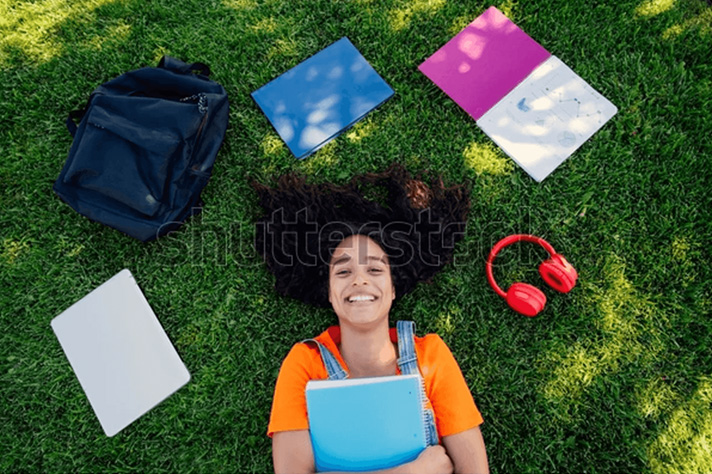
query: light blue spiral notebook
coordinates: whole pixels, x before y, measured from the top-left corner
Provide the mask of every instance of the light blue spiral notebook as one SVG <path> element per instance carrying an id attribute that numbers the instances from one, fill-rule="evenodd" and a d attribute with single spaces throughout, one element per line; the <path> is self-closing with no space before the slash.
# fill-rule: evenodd
<path id="1" fill-rule="evenodd" d="M 349 40 L 343 37 L 255 91 L 251 95 L 295 157 L 301 159 L 310 155 L 391 97 L 395 92 L 378 74 Z"/>
<path id="2" fill-rule="evenodd" d="M 367 471 L 391 468 L 413 460 L 426 448 L 426 423 L 420 385 L 419 375 L 401 375 L 384 377 L 311 381 L 307 383 L 306 393 L 309 424 L 317 471 Z"/>

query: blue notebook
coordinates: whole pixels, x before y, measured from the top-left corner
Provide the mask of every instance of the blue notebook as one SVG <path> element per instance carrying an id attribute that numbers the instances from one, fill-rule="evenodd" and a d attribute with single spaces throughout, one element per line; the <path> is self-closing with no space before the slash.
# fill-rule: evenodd
<path id="1" fill-rule="evenodd" d="M 255 91 L 251 95 L 293 154 L 299 159 L 307 157 L 391 97 L 395 92 L 377 73 L 348 39 L 344 37 L 299 64 Z"/>
<path id="2" fill-rule="evenodd" d="M 383 377 L 311 381 L 307 383 L 306 394 L 310 431 L 317 471 L 367 471 L 391 468 L 413 460 L 427 447 L 426 427 L 419 375 L 402 375 Z"/>

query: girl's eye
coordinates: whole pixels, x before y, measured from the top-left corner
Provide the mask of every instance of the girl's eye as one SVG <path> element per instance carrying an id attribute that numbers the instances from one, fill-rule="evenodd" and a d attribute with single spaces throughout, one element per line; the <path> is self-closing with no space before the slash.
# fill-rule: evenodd
<path id="1" fill-rule="evenodd" d="M 372 268 L 369 270 L 373 273 L 378 273 L 382 272 L 382 269 L 378 268 Z"/>
<path id="2" fill-rule="evenodd" d="M 349 273 L 349 270 L 341 270 L 337 272 L 336 275 L 345 275 Z"/>

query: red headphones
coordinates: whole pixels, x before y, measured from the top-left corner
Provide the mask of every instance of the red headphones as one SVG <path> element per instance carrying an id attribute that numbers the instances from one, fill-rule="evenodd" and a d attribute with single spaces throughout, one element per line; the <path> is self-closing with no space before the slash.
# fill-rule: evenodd
<path id="1" fill-rule="evenodd" d="M 546 297 L 541 290 L 529 284 L 518 282 L 511 285 L 507 292 L 503 291 L 494 280 L 493 271 L 493 262 L 497 254 L 505 247 L 517 242 L 526 241 L 539 244 L 549 253 L 550 257 L 539 265 L 539 272 L 543 280 L 556 291 L 567 293 L 575 286 L 578 275 L 573 266 L 561 255 L 556 253 L 553 247 L 543 239 L 532 235 L 516 234 L 507 237 L 496 243 L 490 252 L 486 264 L 486 271 L 488 281 L 497 294 L 505 298 L 510 307 L 518 313 L 531 317 L 535 316 L 544 309 Z"/>

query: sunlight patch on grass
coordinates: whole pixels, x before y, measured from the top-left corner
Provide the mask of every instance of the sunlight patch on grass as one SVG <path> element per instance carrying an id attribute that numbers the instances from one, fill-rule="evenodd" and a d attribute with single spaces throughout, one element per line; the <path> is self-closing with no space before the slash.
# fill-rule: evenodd
<path id="1" fill-rule="evenodd" d="M 456 19 L 452 21 L 447 31 L 450 36 L 454 36 L 460 32 L 477 18 L 481 14 L 484 12 L 484 8 L 480 10 L 471 10 L 468 14 L 457 17 Z M 511 0 L 507 0 L 497 5 L 495 5 L 504 15 L 511 19 L 515 19 L 514 12 L 515 3 Z"/>
<path id="2" fill-rule="evenodd" d="M 604 269 L 607 285 L 604 291 L 599 290 L 596 299 L 601 317 L 596 323 L 600 330 L 614 339 L 626 344 L 625 353 L 629 357 L 640 350 L 652 355 L 662 349 L 656 345 L 658 341 L 658 331 L 652 323 L 667 322 L 667 316 L 656 310 L 655 306 L 648 297 L 640 293 L 625 276 L 626 265 L 624 260 L 617 256 L 613 255 L 607 259 Z M 648 336 L 648 344 L 643 348 L 636 338 L 644 333 Z"/>
<path id="3" fill-rule="evenodd" d="M 695 282 L 698 276 L 698 270 L 695 261 L 701 258 L 701 253 L 700 244 L 685 236 L 674 236 L 671 246 L 672 258 L 677 270 L 681 283 L 686 287 Z"/>
<path id="4" fill-rule="evenodd" d="M 457 327 L 458 327 L 461 320 L 462 310 L 459 306 L 452 305 L 445 311 L 439 313 L 435 320 L 436 333 L 446 338 L 452 336 Z"/>
<path id="5" fill-rule="evenodd" d="M 257 0 L 223 0 L 222 4 L 226 7 L 231 8 L 238 10 L 242 10 L 253 9 L 258 7 Z"/>
<path id="6" fill-rule="evenodd" d="M 637 411 L 646 418 L 656 419 L 673 407 L 678 400 L 678 396 L 666 382 L 659 378 L 650 380 L 644 388 L 638 390 L 636 395 L 637 401 Z"/>
<path id="7" fill-rule="evenodd" d="M 281 153 L 285 146 L 284 142 L 274 133 L 268 133 L 262 140 L 260 145 L 263 153 L 266 156 L 272 156 Z"/>
<path id="8" fill-rule="evenodd" d="M 578 398 L 585 389 L 601 371 L 600 358 L 589 349 L 580 344 L 577 344 L 569 349 L 564 358 L 553 354 L 553 359 L 557 367 L 554 373 L 554 378 L 545 386 L 544 393 L 548 399 L 555 399 Z"/>
<path id="9" fill-rule="evenodd" d="M 460 16 L 451 22 L 448 32 L 450 36 L 454 36 L 461 31 L 476 19 L 478 16 L 484 12 L 484 8 L 480 10 L 471 10 L 468 14 Z M 511 19 L 514 19 L 514 10 L 515 4 L 512 0 L 507 0 L 495 6 L 506 16 Z"/>
<path id="10" fill-rule="evenodd" d="M 709 474 L 712 461 L 712 378 L 704 377 L 700 382 L 697 389 L 688 402 L 679 406 L 671 415 L 665 424 L 665 428 L 648 448 L 648 458 L 651 471 L 655 474 Z"/>
<path id="11" fill-rule="evenodd" d="M 511 0 L 505 0 L 496 7 L 506 16 L 511 19 L 515 18 L 514 17 L 514 12 L 515 2 Z"/>
<path id="12" fill-rule="evenodd" d="M 169 55 L 170 56 L 171 55 L 171 51 L 169 47 L 161 45 L 160 45 L 153 51 L 152 56 L 153 60 L 153 64 L 158 64 L 160 60 L 163 56 Z"/>
<path id="13" fill-rule="evenodd" d="M 555 353 L 548 356 L 547 366 L 553 367 L 553 372 L 543 388 L 542 393 L 554 409 L 554 413 L 558 418 L 569 422 L 573 421 L 577 407 L 586 390 L 600 377 L 618 371 L 623 362 L 630 362 L 643 357 L 644 348 L 638 343 L 617 335 L 600 344 L 590 340 L 586 340 L 567 349 L 564 354 Z"/>
<path id="14" fill-rule="evenodd" d="M 84 249 L 85 248 L 83 244 L 77 244 L 72 247 L 66 254 L 67 257 L 75 257 L 79 255 Z"/>
<path id="15" fill-rule="evenodd" d="M 313 155 L 303 160 L 299 161 L 299 166 L 302 171 L 314 175 L 318 174 L 319 170 L 336 166 L 340 161 L 336 152 L 338 148 L 338 144 L 336 140 L 332 140 L 321 148 L 320 150 Z"/>
<path id="16" fill-rule="evenodd" d="M 60 255 L 64 257 L 74 258 L 81 254 L 81 252 L 85 250 L 85 245 L 78 243 L 74 240 L 63 236 L 55 240 L 54 251 L 55 255 Z"/>
<path id="17" fill-rule="evenodd" d="M 4 239 L 2 245 L 2 251 L 0 254 L 0 258 L 2 258 L 2 261 L 9 265 L 13 265 L 18 258 L 29 250 L 29 244 L 26 242 L 19 241 L 12 239 Z"/>
<path id="18" fill-rule="evenodd" d="M 697 30 L 700 36 L 706 38 L 712 36 L 712 8 L 707 8 L 700 14 L 680 24 L 668 28 L 662 35 L 664 39 L 669 40 L 676 38 L 689 30 Z"/>
<path id="19" fill-rule="evenodd" d="M 542 390 L 543 394 L 556 408 L 557 415 L 564 419 L 571 419 L 571 409 L 577 404 L 577 400 L 597 377 L 619 371 L 622 364 L 639 363 L 657 358 L 663 348 L 659 332 L 652 324 L 652 318 L 663 319 L 664 315 L 656 314 L 654 305 L 644 296 L 639 293 L 625 276 L 625 263 L 619 257 L 611 256 L 604 267 L 606 287 L 600 290 L 592 289 L 595 294 L 592 300 L 597 307 L 600 318 L 595 322 L 602 334 L 602 338 L 589 338 L 578 343 L 563 354 L 556 352 L 548 354 L 542 364 L 543 369 L 551 372 Z M 641 342 L 641 335 L 646 335 L 646 343 Z"/>
<path id="20" fill-rule="evenodd" d="M 636 317 L 636 311 L 631 312 L 631 306 L 636 306 L 634 291 L 631 282 L 624 276 L 625 269 L 624 262 L 616 258 L 611 258 L 607 263 L 607 276 L 609 280 L 609 288 L 599 299 L 599 308 L 602 317 L 598 325 L 603 332 L 618 338 L 635 338 L 640 332 L 640 322 Z M 644 311 L 649 310 L 643 305 L 638 304 L 638 309 Z"/>
<path id="21" fill-rule="evenodd" d="M 97 50 L 101 51 L 105 45 L 109 48 L 113 48 L 116 40 L 121 41 L 128 39 L 131 32 L 131 26 L 125 23 L 122 23 L 110 26 L 106 35 L 100 36 L 96 36 L 89 42 L 90 46 Z M 159 58 L 162 57 L 163 53 Z"/>
<path id="22" fill-rule="evenodd" d="M 486 143 L 484 144 L 473 142 L 464 150 L 463 154 L 465 165 L 474 171 L 477 175 L 486 174 L 498 176 L 510 175 L 513 170 L 513 162 L 507 158 L 503 156 L 502 152 L 492 143 Z"/>
<path id="23" fill-rule="evenodd" d="M 269 18 L 264 18 L 259 21 L 255 24 L 249 27 L 252 31 L 259 32 L 273 33 L 279 28 L 279 23 L 272 17 L 267 17 Z"/>
<path id="24" fill-rule="evenodd" d="M 676 0 L 647 0 L 636 8 L 635 12 L 637 16 L 650 17 L 655 16 L 670 10 L 675 7 Z"/>
<path id="25" fill-rule="evenodd" d="M 469 13 L 466 15 L 460 16 L 453 20 L 448 29 L 447 32 L 449 36 L 455 36 L 466 27 L 478 16 L 474 13 Z"/>
<path id="26" fill-rule="evenodd" d="M 296 43 L 293 39 L 277 39 L 269 50 L 266 56 L 270 59 L 273 59 L 277 57 L 295 57 L 298 53 L 298 47 Z"/>
<path id="27" fill-rule="evenodd" d="M 377 128 L 373 121 L 360 121 L 353 126 L 345 135 L 348 140 L 353 143 L 358 142 L 367 137 Z"/>
<path id="28" fill-rule="evenodd" d="M 672 248 L 673 259 L 679 262 L 686 261 L 691 246 L 687 238 L 678 236 L 674 238 L 671 248 Z"/>
<path id="29" fill-rule="evenodd" d="M 414 15 L 426 13 L 429 14 L 433 14 L 440 10 L 446 3 L 446 0 L 412 0 L 409 5 L 404 7 L 395 9 L 390 12 L 390 20 L 391 28 L 395 31 L 400 31 L 410 26 L 410 24 Z"/>
<path id="30" fill-rule="evenodd" d="M 0 3 L 0 61 L 6 60 L 11 50 L 18 50 L 33 60 L 42 62 L 46 62 L 60 54 L 62 47 L 55 37 L 58 29 L 67 19 L 88 14 L 105 4 L 109 3 L 114 0 L 90 0 L 80 1 L 58 0 L 46 0 L 34 2 L 22 2 L 12 5 L 7 2 Z"/>

